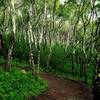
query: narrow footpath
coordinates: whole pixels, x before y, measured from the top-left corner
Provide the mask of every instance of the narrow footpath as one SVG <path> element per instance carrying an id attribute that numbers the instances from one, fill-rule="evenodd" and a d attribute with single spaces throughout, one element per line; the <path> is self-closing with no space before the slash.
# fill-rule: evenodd
<path id="1" fill-rule="evenodd" d="M 91 92 L 90 91 L 85 84 L 79 81 L 72 80 L 68 79 L 60 78 L 54 75 L 51 75 L 47 73 L 43 73 L 42 76 L 44 79 L 48 81 L 48 83 L 49 87 L 47 92 L 37 97 L 36 100 L 92 100 L 91 96 Z"/>

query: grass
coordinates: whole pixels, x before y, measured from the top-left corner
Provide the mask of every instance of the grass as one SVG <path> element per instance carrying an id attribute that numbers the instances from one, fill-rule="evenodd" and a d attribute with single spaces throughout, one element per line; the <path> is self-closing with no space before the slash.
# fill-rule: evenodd
<path id="1" fill-rule="evenodd" d="M 16 66 L 12 66 L 11 70 L 10 71 L 6 71 L 2 68 L 0 68 L 0 100 L 24 100 L 29 97 L 31 96 L 35 96 L 34 97 L 39 95 L 43 92 L 46 91 L 48 86 L 46 81 L 41 78 L 37 76 L 33 76 L 31 72 L 24 72 L 19 68 L 14 67 Z M 14 63 L 12 64 L 17 66 L 17 64 L 18 64 L 22 66 L 26 65 L 25 63 L 21 63 L 17 62 L 18 63 L 13 62 Z"/>

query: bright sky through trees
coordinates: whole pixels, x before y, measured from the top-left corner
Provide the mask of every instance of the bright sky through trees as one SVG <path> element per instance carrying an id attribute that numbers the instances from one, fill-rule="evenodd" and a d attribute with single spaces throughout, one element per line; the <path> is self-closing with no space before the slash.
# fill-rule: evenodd
<path id="1" fill-rule="evenodd" d="M 65 0 L 60 0 L 60 3 L 63 4 L 64 4 Z"/>

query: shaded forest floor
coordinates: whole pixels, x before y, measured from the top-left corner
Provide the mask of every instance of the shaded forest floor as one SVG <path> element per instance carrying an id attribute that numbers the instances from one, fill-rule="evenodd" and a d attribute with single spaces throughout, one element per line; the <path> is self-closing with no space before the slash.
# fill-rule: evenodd
<path id="1" fill-rule="evenodd" d="M 48 91 L 41 95 L 37 97 L 36 96 L 36 100 L 92 100 L 92 95 L 90 89 L 83 83 L 82 82 L 68 79 L 60 78 L 54 75 L 49 74 L 47 73 L 43 73 L 41 76 L 46 80 L 48 81 L 48 85 L 49 85 Z"/>

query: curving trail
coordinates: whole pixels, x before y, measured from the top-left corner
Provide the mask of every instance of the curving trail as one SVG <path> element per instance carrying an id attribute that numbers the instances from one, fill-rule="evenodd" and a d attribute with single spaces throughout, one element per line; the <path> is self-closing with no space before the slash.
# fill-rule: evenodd
<path id="1" fill-rule="evenodd" d="M 42 77 L 48 81 L 49 87 L 47 92 L 37 97 L 36 96 L 36 100 L 92 100 L 91 97 L 91 93 L 89 89 L 81 82 L 68 79 L 59 78 L 59 77 L 52 75 L 51 75 L 47 73 L 43 73 L 42 76 Z"/>

